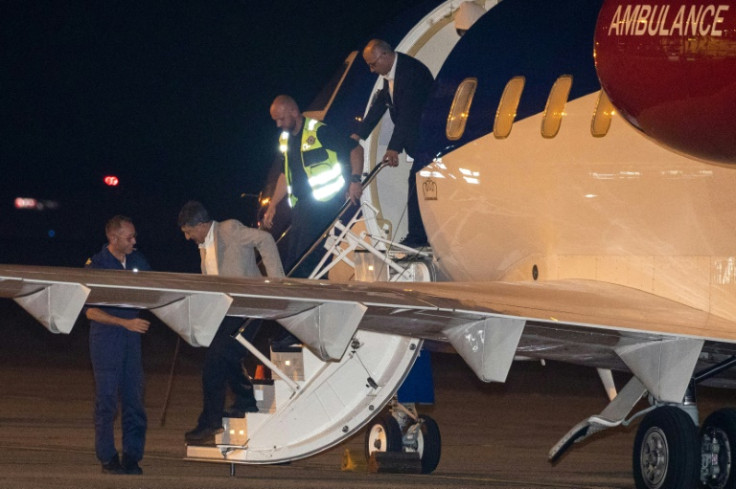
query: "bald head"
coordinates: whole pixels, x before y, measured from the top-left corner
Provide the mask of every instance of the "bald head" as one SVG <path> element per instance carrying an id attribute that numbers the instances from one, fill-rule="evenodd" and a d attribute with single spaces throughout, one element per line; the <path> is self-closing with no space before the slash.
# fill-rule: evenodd
<path id="1" fill-rule="evenodd" d="M 298 133 L 301 128 L 302 122 L 302 117 L 298 105 L 294 99 L 287 95 L 279 95 L 273 101 L 270 108 L 270 114 L 277 126 L 281 130 L 289 132 L 294 135 Z"/>
<path id="2" fill-rule="evenodd" d="M 363 51 L 363 57 L 372 72 L 384 76 L 390 72 L 394 62 L 395 54 L 391 46 L 385 41 L 378 39 L 373 39 L 368 42 Z"/>

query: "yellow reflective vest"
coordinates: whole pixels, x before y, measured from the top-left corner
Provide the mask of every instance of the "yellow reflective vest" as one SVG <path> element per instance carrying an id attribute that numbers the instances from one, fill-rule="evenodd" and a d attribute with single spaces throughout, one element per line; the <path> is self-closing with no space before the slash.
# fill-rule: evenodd
<path id="1" fill-rule="evenodd" d="M 342 166 L 338 160 L 336 152 L 322 146 L 317 136 L 317 130 L 325 124 L 315 119 L 305 118 L 302 136 L 300 156 L 302 165 L 306 174 L 314 198 L 318 201 L 327 201 L 333 198 L 345 185 Z M 292 194 L 291 175 L 288 160 L 288 141 L 290 134 L 284 130 L 279 139 L 279 148 L 284 156 L 284 169 L 290 206 L 294 206 L 298 199 Z"/>

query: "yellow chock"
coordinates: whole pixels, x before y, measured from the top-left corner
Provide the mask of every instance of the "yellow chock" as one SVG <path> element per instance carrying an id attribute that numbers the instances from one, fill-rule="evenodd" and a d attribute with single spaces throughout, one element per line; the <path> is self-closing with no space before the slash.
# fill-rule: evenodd
<path id="1" fill-rule="evenodd" d="M 345 449 L 343 454 L 341 468 L 342 471 L 367 471 L 367 466 L 366 462 L 362 456 L 355 459 L 351 454 L 350 449 Z"/>

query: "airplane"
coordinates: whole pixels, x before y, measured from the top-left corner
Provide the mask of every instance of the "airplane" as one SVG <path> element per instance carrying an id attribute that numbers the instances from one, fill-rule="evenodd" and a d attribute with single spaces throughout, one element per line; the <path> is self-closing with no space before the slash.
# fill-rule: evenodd
<path id="1" fill-rule="evenodd" d="M 259 411 L 241 421 L 224 419 L 226 429 L 214 447 L 187 446 L 187 459 L 239 464 L 277 463 L 307 457 L 337 444 L 369 425 L 368 450 L 415 452 L 424 472 L 432 472 L 439 462 L 441 440 L 436 423 L 424 416 L 381 416 L 426 341 L 450 344 L 482 381 L 504 382 L 515 358 L 555 360 L 632 374 L 627 384 L 611 394 L 609 406 L 572 427 L 549 452 L 551 462 L 594 433 L 640 421 L 632 453 L 632 471 L 637 488 L 736 488 L 736 409 L 725 407 L 700 421 L 696 401 L 697 384 L 734 388 L 736 356 L 736 180 L 736 6 L 707 0 L 505 0 L 498 2 L 446 2 L 415 9 L 383 36 L 396 48 L 424 60 L 437 79 L 422 117 L 421 155 L 428 164 L 417 177 L 421 210 L 432 251 L 394 250 L 393 237 L 401 237 L 406 165 L 379 171 L 364 198 L 363 233 L 340 232 L 355 247 L 355 236 L 371 246 L 371 257 L 389 256 L 390 263 L 442 281 L 393 281 L 390 272 L 380 281 L 241 279 L 155 272 L 134 273 L 12 265 L 0 265 L 0 297 L 11 297 L 53 332 L 68 332 L 84 304 L 148 308 L 193 346 L 207 346 L 223 315 L 276 319 L 305 344 L 300 352 L 276 352 L 264 359 L 276 374 L 273 386 L 259 386 Z M 363 114 L 378 83 L 352 52 L 321 105 L 308 112 L 333 124 L 348 123 Z M 366 171 L 373 171 L 391 132 L 390 120 L 384 120 L 366 142 Z"/>

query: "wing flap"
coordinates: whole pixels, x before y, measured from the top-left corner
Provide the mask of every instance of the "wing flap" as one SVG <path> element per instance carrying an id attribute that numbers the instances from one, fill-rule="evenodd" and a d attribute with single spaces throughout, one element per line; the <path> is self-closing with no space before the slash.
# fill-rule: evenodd
<path id="1" fill-rule="evenodd" d="M 313 332 L 318 331 L 312 346 L 329 357 L 337 356 L 356 329 L 441 341 L 452 341 L 459 351 L 463 349 L 458 339 L 471 333 L 483 335 L 485 343 L 480 353 L 466 354 L 468 361 L 481 379 L 498 380 L 506 377 L 509 354 L 566 361 L 603 368 L 628 369 L 641 372 L 651 368 L 644 360 L 634 362 L 627 348 L 639 344 L 644 359 L 658 348 L 670 351 L 661 342 L 679 339 L 692 340 L 703 348 L 687 348 L 688 359 L 701 361 L 709 355 L 736 354 L 736 325 L 734 321 L 644 291 L 608 283 L 579 280 L 548 282 L 341 283 L 290 279 L 248 279 L 154 272 L 122 273 L 116 271 L 14 266 L 0 266 L 0 296 L 11 297 L 51 283 L 74 283 L 91 289 L 87 304 L 124 306 L 157 309 L 193 296 L 222 295 L 232 299 L 226 314 L 277 319 L 294 325 L 308 318 Z M 645 383 L 657 393 L 656 385 L 675 385 L 658 374 Z M 328 346 L 326 338 L 340 332 L 340 340 Z M 196 337 L 193 331 L 179 331 L 189 342 Z M 344 325 L 336 318 L 342 316 L 355 318 Z M 306 337 L 308 328 L 296 333 Z M 352 314 L 358 305 L 362 314 Z M 676 377 L 690 375 L 680 371 Z M 314 315 L 319 308 L 326 313 Z M 680 391 L 679 380 L 674 389 Z M 171 306 L 171 311 L 183 306 Z M 669 387 L 664 392 L 675 392 Z"/>

